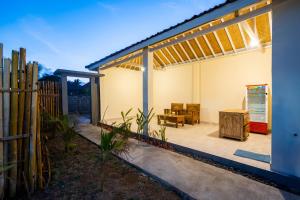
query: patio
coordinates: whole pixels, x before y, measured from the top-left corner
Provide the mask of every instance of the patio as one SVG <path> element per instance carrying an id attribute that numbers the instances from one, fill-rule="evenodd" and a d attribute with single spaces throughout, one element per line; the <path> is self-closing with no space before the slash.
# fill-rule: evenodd
<path id="1" fill-rule="evenodd" d="M 271 155 L 271 134 L 266 135 L 251 133 L 247 140 L 243 142 L 238 140 L 223 138 L 219 138 L 219 134 L 218 130 L 219 128 L 217 124 L 201 122 L 200 124 L 191 125 L 185 124 L 184 127 L 175 128 L 167 125 L 166 132 L 167 141 L 173 143 L 193 149 L 225 158 L 256 167 L 267 170 L 270 170 L 270 164 L 263 162 L 241 157 L 234 155 L 235 151 L 239 149 L 256 153 L 267 155 Z M 159 130 L 160 127 L 157 123 L 156 119 L 153 119 L 150 126 L 150 130 Z M 136 130 L 136 125 L 134 122 L 132 125 L 132 131 Z M 111 123 L 115 120 L 109 120 L 108 123 Z"/>

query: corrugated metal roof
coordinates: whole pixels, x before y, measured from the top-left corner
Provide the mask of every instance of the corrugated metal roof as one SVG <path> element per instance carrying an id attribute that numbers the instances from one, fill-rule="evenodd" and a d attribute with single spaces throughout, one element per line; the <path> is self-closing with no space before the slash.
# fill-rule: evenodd
<path id="1" fill-rule="evenodd" d="M 159 35 L 169 31 L 184 24 L 202 16 L 209 13 L 214 11 L 224 6 L 234 2 L 238 1 L 240 0 L 226 0 L 224 3 L 217 5 L 197 15 L 194 15 L 194 16 L 179 23 L 155 34 L 129 46 L 111 54 L 101 59 L 90 64 L 85 67 L 88 68 L 89 68 L 95 65 L 96 64 L 101 62 L 126 50 L 143 42 L 150 39 L 155 37 Z"/>

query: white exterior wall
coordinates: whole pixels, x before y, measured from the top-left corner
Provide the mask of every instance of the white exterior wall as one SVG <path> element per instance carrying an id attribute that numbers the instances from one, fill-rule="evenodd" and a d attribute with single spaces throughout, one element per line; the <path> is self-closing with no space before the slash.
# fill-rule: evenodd
<path id="1" fill-rule="evenodd" d="M 272 170 L 295 176 L 300 177 L 300 108 L 299 104 L 300 100 L 300 42 L 299 38 L 300 34 L 300 27 L 299 23 L 300 15 L 300 0 L 273 0 L 273 65 L 272 69 L 273 83 L 273 121 L 272 150 Z"/>

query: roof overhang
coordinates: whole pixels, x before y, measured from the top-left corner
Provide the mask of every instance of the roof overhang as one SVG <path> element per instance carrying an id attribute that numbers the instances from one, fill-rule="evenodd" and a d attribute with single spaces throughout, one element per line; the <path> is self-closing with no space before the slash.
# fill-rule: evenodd
<path id="1" fill-rule="evenodd" d="M 90 72 L 77 71 L 71 70 L 61 69 L 57 69 L 54 73 L 54 75 L 61 76 L 68 76 L 84 78 L 96 78 L 104 76 L 103 74 L 94 73 Z"/>
<path id="2" fill-rule="evenodd" d="M 179 34 L 189 30 L 201 25 L 232 12 L 234 12 L 240 9 L 251 5 L 259 2 L 262 0 L 237 0 L 232 2 L 227 3 L 212 11 L 204 14 L 194 19 L 188 21 L 166 31 L 161 32 L 161 33 L 128 47 L 118 52 L 108 56 L 100 60 L 86 66 L 90 70 L 96 70 L 103 65 L 107 63 L 122 57 L 151 45 Z"/>

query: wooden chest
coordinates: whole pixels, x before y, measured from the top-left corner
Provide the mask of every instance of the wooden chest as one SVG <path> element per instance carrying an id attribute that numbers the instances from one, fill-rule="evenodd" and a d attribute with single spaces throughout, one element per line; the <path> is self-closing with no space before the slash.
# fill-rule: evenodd
<path id="1" fill-rule="evenodd" d="M 219 111 L 219 136 L 222 137 L 226 137 L 231 138 L 238 139 L 242 141 L 245 141 L 249 135 L 249 112 L 245 110 L 233 109 L 229 110 Z"/>

